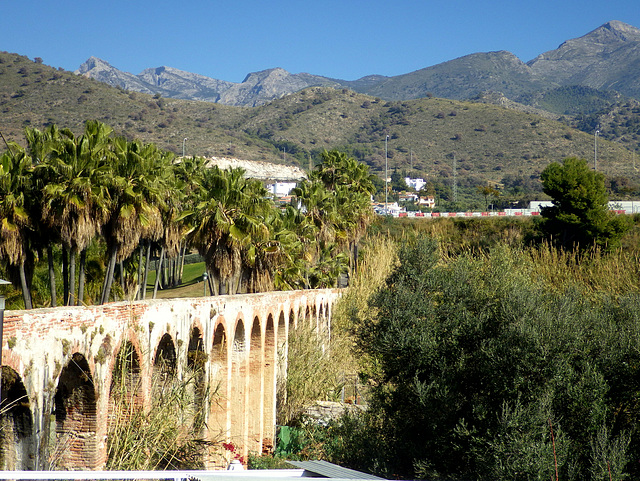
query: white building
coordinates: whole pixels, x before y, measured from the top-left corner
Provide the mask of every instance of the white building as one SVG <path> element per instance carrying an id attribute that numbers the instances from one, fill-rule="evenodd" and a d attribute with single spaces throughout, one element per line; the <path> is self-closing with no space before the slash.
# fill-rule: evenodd
<path id="1" fill-rule="evenodd" d="M 422 188 L 426 183 L 426 181 L 425 181 L 421 178 L 412 179 L 408 177 L 407 176 L 404 180 L 408 187 L 410 187 L 416 190 L 416 191 L 420 191 Z"/>
<path id="2" fill-rule="evenodd" d="M 277 197 L 283 197 L 289 195 L 292 189 L 295 188 L 297 184 L 294 182 L 277 182 L 275 183 L 266 185 L 266 189 L 271 193 Z"/>

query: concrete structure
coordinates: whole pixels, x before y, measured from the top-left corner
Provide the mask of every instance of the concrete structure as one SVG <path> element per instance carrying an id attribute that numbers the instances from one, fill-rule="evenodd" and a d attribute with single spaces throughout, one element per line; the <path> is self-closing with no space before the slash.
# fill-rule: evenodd
<path id="1" fill-rule="evenodd" d="M 116 407 L 125 395 L 129 406 L 139 410 L 151 409 L 152 400 L 162 396 L 168 383 L 175 381 L 187 384 L 194 415 L 202 415 L 202 438 L 233 444 L 237 453 L 260 452 L 271 447 L 274 439 L 277 394 L 285 379 L 289 333 L 304 321 L 329 336 L 332 306 L 341 293 L 337 290 L 306 290 L 244 295 L 113 303 L 102 306 L 53 308 L 5 312 L 2 358 L 3 372 L 0 470 L 98 469 L 104 466 L 107 455 L 107 434 L 110 423 L 123 420 Z M 226 467 L 232 455 L 216 448 L 206 453 L 205 464 L 209 469 Z M 187 412 L 184 423 L 196 425 Z"/>
<path id="2" fill-rule="evenodd" d="M 268 191 L 277 197 L 284 197 L 289 195 L 293 189 L 297 186 L 297 182 L 276 182 L 274 183 L 270 183 L 265 186 Z"/>

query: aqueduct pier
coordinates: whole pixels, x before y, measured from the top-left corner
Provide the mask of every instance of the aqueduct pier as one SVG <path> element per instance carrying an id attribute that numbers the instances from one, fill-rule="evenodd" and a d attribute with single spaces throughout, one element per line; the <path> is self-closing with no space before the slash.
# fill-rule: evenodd
<path id="1" fill-rule="evenodd" d="M 261 452 L 273 444 L 278 393 L 286 376 L 289 333 L 304 322 L 328 336 L 333 303 L 341 293 L 337 290 L 305 290 L 241 295 L 112 303 L 101 306 L 53 308 L 5 312 L 2 352 L 3 369 L 0 470 L 97 469 L 104 467 L 107 459 L 107 434 L 111 423 L 116 422 L 117 404 L 123 397 L 138 410 L 150 410 L 169 380 L 186 383 L 200 420 L 203 438 L 235 444 L 238 453 Z M 207 469 L 222 467 L 232 454 L 220 453 L 218 442 L 216 452 L 203 456 Z"/>

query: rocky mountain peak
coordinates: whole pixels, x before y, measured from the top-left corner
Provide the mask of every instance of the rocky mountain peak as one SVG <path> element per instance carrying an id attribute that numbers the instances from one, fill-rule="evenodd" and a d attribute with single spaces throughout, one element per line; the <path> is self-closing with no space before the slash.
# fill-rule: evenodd
<path id="1" fill-rule="evenodd" d="M 90 71 L 95 69 L 100 70 L 108 70 L 113 68 L 109 63 L 97 57 L 92 56 L 84 62 L 74 73 L 82 75 Z"/>

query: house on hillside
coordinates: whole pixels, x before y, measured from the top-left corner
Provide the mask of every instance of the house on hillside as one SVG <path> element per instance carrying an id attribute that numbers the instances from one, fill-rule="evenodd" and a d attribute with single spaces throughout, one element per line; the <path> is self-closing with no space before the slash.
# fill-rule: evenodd
<path id="1" fill-rule="evenodd" d="M 412 179 L 408 177 L 404 179 L 407 186 L 415 190 L 416 191 L 420 191 L 425 184 L 426 186 L 426 181 L 425 181 L 421 178 Z"/>
<path id="2" fill-rule="evenodd" d="M 432 196 L 422 196 L 418 199 L 417 203 L 419 206 L 426 207 L 431 209 L 435 208 L 436 203 L 435 202 L 435 198 Z"/>

